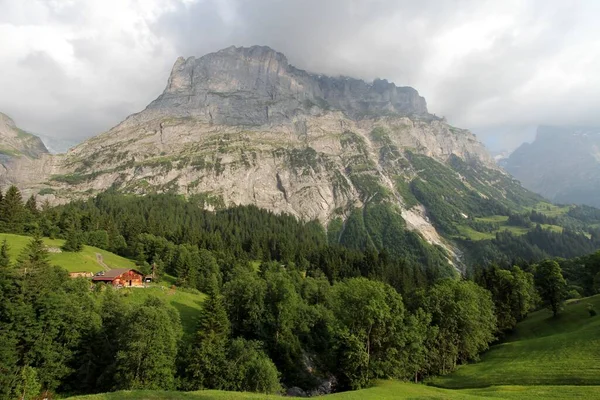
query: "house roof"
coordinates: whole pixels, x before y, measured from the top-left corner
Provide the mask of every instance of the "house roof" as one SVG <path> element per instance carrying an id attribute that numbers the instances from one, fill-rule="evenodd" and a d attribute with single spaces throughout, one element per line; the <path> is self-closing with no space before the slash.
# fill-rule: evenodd
<path id="1" fill-rule="evenodd" d="M 94 277 L 93 280 L 100 281 L 112 281 L 128 271 L 133 271 L 141 275 L 143 274 L 137 270 L 129 268 L 118 268 L 116 269 L 112 269 L 108 271 L 105 272 L 104 275 Z"/>

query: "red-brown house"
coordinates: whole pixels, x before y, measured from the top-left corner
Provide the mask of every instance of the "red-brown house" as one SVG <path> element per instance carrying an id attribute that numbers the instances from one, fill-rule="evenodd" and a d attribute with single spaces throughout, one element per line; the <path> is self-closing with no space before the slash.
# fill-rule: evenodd
<path id="1" fill-rule="evenodd" d="M 121 285 L 125 287 L 129 287 L 144 286 L 144 275 L 140 272 L 134 269 L 122 268 L 120 269 L 113 269 L 108 271 L 101 275 L 94 276 L 92 281 L 96 283 L 100 282 L 109 283 L 115 286 Z"/>

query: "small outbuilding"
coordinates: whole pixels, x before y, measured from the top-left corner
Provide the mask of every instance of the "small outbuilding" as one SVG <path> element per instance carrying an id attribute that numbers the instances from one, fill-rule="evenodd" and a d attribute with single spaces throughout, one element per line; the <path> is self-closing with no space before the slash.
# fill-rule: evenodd
<path id="1" fill-rule="evenodd" d="M 135 287 L 139 287 L 144 285 L 144 276 L 141 272 L 134 269 L 122 268 L 120 269 L 114 269 L 104 272 L 104 274 L 94 276 L 92 280 L 95 283 L 109 283 L 114 286 Z"/>
<path id="2" fill-rule="evenodd" d="M 94 273 L 90 272 L 70 272 L 69 275 L 72 278 L 77 278 L 81 277 L 86 278 L 90 278 L 94 276 Z"/>

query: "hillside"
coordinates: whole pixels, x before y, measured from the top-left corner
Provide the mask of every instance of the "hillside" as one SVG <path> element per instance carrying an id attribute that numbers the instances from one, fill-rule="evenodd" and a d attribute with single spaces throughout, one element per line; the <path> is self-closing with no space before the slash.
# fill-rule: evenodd
<path id="1" fill-rule="evenodd" d="M 519 180 L 527 188 L 557 203 L 574 203 L 600 207 L 600 129 L 596 128 L 574 127 L 561 127 L 539 126 L 535 140 L 531 143 L 525 143 L 512 153 L 504 162 L 505 169 Z"/>
<path id="2" fill-rule="evenodd" d="M 490 398 L 509 399 L 537 398 L 542 399 L 570 399 L 574 398 L 595 399 L 600 390 L 600 375 L 598 368 L 600 355 L 598 351 L 600 338 L 599 331 L 600 317 L 590 318 L 586 308 L 588 303 L 594 304 L 596 309 L 600 308 L 600 295 L 567 304 L 562 314 L 556 319 L 551 318 L 549 312 L 544 310 L 533 313 L 517 326 L 516 332 L 503 343 L 494 346 L 476 363 L 460 367 L 455 373 L 433 379 L 429 383 L 439 387 L 389 381 L 380 382 L 373 388 L 324 396 L 323 398 L 344 400 L 365 399 L 486 399 Z M 190 392 L 130 391 L 75 397 L 70 398 L 75 400 L 150 399 L 230 400 L 257 399 L 279 399 L 284 397 L 253 394 L 212 391 Z"/>
<path id="3" fill-rule="evenodd" d="M 202 196 L 209 209 L 252 204 L 278 213 L 285 212 L 305 220 L 316 219 L 332 228 L 333 235 L 343 240 L 345 221 L 355 221 L 354 231 L 367 231 L 369 207 L 384 208 L 402 230 L 416 231 L 427 243 L 440 247 L 455 264 L 460 264 L 461 250 L 455 247 L 452 237 L 460 232 L 456 227 L 471 218 L 483 217 L 534 206 L 541 199 L 524 189 L 508 175 L 499 170 L 481 142 L 468 130 L 456 128 L 428 111 L 425 101 L 414 88 L 397 86 L 385 80 L 371 82 L 345 77 L 329 77 L 307 72 L 290 65 L 284 55 L 268 47 L 255 46 L 247 48 L 231 47 L 199 58 L 177 59 L 164 92 L 144 110 L 129 117 L 119 125 L 73 148 L 66 154 L 47 157 L 38 161 L 25 160 L 0 173 L 0 181 L 17 183 L 26 195 L 38 192 L 40 199 L 58 203 L 92 196 L 109 188 L 133 194 L 171 193 Z M 372 234 L 356 242 L 362 247 L 372 244 L 379 248 L 390 247 Z"/>
<path id="4" fill-rule="evenodd" d="M 455 373 L 433 379 L 431 383 L 439 387 L 458 389 L 498 385 L 600 385 L 600 317 L 590 317 L 587 308 L 588 304 L 594 305 L 596 310 L 600 309 L 600 295 L 573 301 L 566 304 L 563 312 L 553 319 L 549 311 L 544 310 L 533 313 L 525 320 L 517 325 L 515 332 L 502 343 L 494 346 L 481 356 L 481 361 L 460 367 Z"/>
<path id="5" fill-rule="evenodd" d="M 43 238 L 44 244 L 51 249 L 49 256 L 50 263 L 64 268 L 70 272 L 96 272 L 104 270 L 107 267 L 111 269 L 116 268 L 135 268 L 135 263 L 129 259 L 119 256 L 108 251 L 91 246 L 83 246 L 82 252 L 57 252 L 64 243 L 64 239 L 55 239 Z M 6 239 L 9 247 L 9 254 L 14 262 L 25 247 L 31 240 L 32 237 L 12 234 L 0 233 L 0 243 Z M 98 261 L 102 259 L 103 265 Z"/>

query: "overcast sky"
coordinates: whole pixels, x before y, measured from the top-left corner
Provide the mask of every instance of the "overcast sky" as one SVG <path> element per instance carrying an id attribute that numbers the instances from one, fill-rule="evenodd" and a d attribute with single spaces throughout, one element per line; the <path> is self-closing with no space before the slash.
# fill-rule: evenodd
<path id="1" fill-rule="evenodd" d="M 451 124 L 473 130 L 493 149 L 511 148 L 531 138 L 537 124 L 600 125 L 600 0 L 489 1 L 481 0 L 191 0 L 0 0 L 0 111 L 12 116 L 23 129 L 57 138 L 83 139 L 109 129 L 130 114 L 141 110 L 164 90 L 170 69 L 178 56 L 199 56 L 232 45 L 266 44 L 286 54 L 291 64 L 313 72 L 352 76 L 369 80 L 379 77 L 416 88 L 427 100 L 430 112 L 447 117 Z"/>

